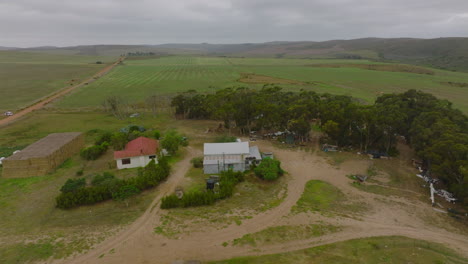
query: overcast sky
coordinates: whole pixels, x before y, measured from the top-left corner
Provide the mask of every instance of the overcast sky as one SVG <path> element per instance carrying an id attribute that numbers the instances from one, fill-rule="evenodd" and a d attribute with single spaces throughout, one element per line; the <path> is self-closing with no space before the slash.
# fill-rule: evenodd
<path id="1" fill-rule="evenodd" d="M 0 46 L 11 46 L 24 47 L 48 45 L 63 46 L 86 44 L 150 44 L 173 43 L 240 43 L 251 42 L 313 40 L 347 39 L 367 37 L 407 37 L 432 38 L 453 36 L 468 37 L 468 0 L 0 0 Z"/>

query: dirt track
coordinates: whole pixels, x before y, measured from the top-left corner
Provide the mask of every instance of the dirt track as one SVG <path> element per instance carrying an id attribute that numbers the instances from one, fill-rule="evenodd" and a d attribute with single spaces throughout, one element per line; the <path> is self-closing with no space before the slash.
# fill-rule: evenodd
<path id="1" fill-rule="evenodd" d="M 255 216 L 251 219 L 244 221 L 240 226 L 232 225 L 224 229 L 190 233 L 183 235 L 177 239 L 171 239 L 155 234 L 153 230 L 158 224 L 160 214 L 159 203 L 161 197 L 173 191 L 190 167 L 190 159 L 200 153 L 189 147 L 187 156 L 175 166 L 176 170 L 171 175 L 168 181 L 159 187 L 159 193 L 147 210 L 139 219 L 115 236 L 108 239 L 89 252 L 73 259 L 57 261 L 61 263 L 170 263 L 175 260 L 181 259 L 214 260 L 246 255 L 256 255 L 282 252 L 306 248 L 316 245 L 320 245 L 358 238 L 388 235 L 399 235 L 441 243 L 458 251 L 468 257 L 468 239 L 466 235 L 447 231 L 424 222 L 414 214 L 414 209 L 435 214 L 428 203 L 416 202 L 407 202 L 408 208 L 400 204 L 394 205 L 387 205 L 378 202 L 374 194 L 362 192 L 350 185 L 345 175 L 361 168 L 337 169 L 330 165 L 320 156 L 306 152 L 273 148 L 270 144 L 262 142 L 260 147 L 266 151 L 273 150 L 276 156 L 281 160 L 283 165 L 290 175 L 286 199 L 277 207 Z M 253 251 L 251 247 L 223 247 L 222 243 L 240 237 L 245 234 L 259 231 L 267 227 L 283 224 L 298 224 L 309 223 L 314 220 L 324 220 L 322 215 L 301 215 L 286 217 L 302 193 L 305 183 L 312 179 L 318 179 L 329 182 L 340 189 L 350 198 L 369 202 L 373 210 L 357 220 L 353 218 L 325 218 L 328 222 L 344 227 L 342 232 L 309 239 L 261 247 L 259 251 Z"/>
<path id="2" fill-rule="evenodd" d="M 46 105 L 55 100 L 65 95 L 78 88 L 95 81 L 95 77 L 99 78 L 106 74 L 121 62 L 125 58 L 119 58 L 119 60 L 112 64 L 106 67 L 98 72 L 90 78 L 84 81 L 79 84 L 60 90 L 44 99 L 15 113 L 14 115 L 0 120 L 0 127 L 7 125 L 15 121 L 29 113 L 35 110 L 41 109 Z"/>

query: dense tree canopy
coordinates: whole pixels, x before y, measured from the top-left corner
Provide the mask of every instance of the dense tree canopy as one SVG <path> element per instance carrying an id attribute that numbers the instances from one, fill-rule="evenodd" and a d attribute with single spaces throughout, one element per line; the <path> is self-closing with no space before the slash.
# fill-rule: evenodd
<path id="1" fill-rule="evenodd" d="M 180 94 L 173 98 L 172 105 L 179 117 L 193 119 L 207 119 L 222 120 L 226 129 L 236 129 L 241 133 L 246 134 L 253 130 L 260 131 L 288 131 L 293 134 L 296 140 L 307 140 L 312 122 L 316 122 L 326 134 L 331 142 L 340 146 L 352 147 L 364 152 L 375 151 L 397 154 L 396 145 L 399 137 L 404 138 L 429 167 L 432 174 L 443 180 L 458 197 L 468 203 L 468 118 L 458 110 L 452 108 L 452 104 L 446 100 L 441 100 L 430 94 L 412 90 L 399 94 L 385 94 L 379 97 L 373 105 L 366 105 L 349 96 L 319 94 L 311 91 L 287 92 L 276 86 L 266 86 L 259 90 L 244 88 L 226 88 L 211 94 L 200 94 L 193 90 Z"/>

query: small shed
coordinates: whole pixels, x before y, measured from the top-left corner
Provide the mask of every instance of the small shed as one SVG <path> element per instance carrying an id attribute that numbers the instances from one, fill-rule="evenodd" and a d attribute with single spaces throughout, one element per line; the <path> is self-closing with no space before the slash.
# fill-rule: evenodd
<path id="1" fill-rule="evenodd" d="M 32 144 L 24 149 L 3 160 L 3 171 L 2 176 L 5 178 L 19 178 L 44 175 L 51 172 L 69 158 L 80 151 L 84 144 L 84 137 L 82 133 L 78 132 L 69 132 L 67 133 L 53 133 Z"/>

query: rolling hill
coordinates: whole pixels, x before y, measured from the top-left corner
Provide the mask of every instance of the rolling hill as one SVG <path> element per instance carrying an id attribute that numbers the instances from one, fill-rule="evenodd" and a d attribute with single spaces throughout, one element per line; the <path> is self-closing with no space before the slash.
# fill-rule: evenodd
<path id="1" fill-rule="evenodd" d="M 21 49 L 28 51 L 64 54 L 100 56 L 113 56 L 137 51 L 144 52 L 152 52 L 163 55 L 178 54 L 210 55 L 240 57 L 264 57 L 287 58 L 328 58 L 351 59 L 369 59 L 379 61 L 406 63 L 456 71 L 468 71 L 468 38 L 448 38 L 426 39 L 404 38 L 365 38 L 349 40 L 334 40 L 319 42 L 306 41 L 298 42 L 278 42 L 231 44 L 210 44 L 206 43 L 196 44 L 172 44 L 150 45 L 100 45 L 65 47 L 48 47 Z"/>

